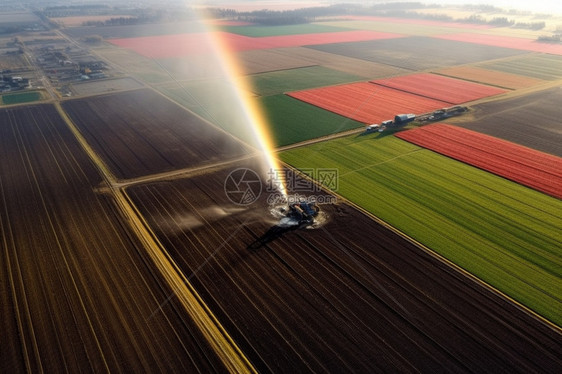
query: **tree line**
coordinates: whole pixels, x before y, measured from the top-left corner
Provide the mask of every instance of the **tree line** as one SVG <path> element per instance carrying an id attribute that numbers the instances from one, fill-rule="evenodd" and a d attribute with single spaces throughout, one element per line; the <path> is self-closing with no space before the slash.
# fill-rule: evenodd
<path id="1" fill-rule="evenodd" d="M 316 21 L 320 18 L 324 18 L 332 16 L 353 15 L 368 15 L 372 16 L 423 19 L 456 22 L 462 22 L 484 24 L 500 27 L 509 27 L 526 29 L 539 30 L 545 27 L 545 22 L 532 22 L 528 23 L 516 22 L 505 17 L 495 17 L 489 20 L 478 14 L 475 14 L 465 18 L 457 19 L 445 14 L 434 14 L 415 11 L 419 9 L 440 7 L 438 5 L 415 2 L 401 2 L 397 3 L 385 3 L 366 6 L 355 4 L 340 4 L 329 6 L 305 8 L 293 10 L 278 11 L 268 10 L 261 10 L 246 12 L 242 12 L 231 9 L 209 9 L 208 13 L 214 18 L 223 18 L 230 19 L 262 25 L 275 25 L 302 24 Z M 478 12 L 489 11 L 501 12 L 501 9 L 485 5 L 473 5 L 470 9 Z"/>

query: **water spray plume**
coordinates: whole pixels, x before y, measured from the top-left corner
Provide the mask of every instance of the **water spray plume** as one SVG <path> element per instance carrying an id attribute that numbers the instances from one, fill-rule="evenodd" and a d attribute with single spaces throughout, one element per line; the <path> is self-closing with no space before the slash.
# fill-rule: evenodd
<path id="1" fill-rule="evenodd" d="M 200 18 L 206 27 L 206 33 L 214 53 L 220 64 L 224 74 L 225 78 L 229 80 L 230 86 L 234 91 L 232 96 L 239 106 L 243 113 L 245 122 L 251 127 L 252 133 L 255 139 L 255 143 L 263 155 L 266 166 L 270 172 L 270 176 L 278 190 L 286 199 L 287 192 L 282 179 L 280 178 L 282 169 L 277 159 L 273 156 L 274 150 L 273 143 L 268 130 L 268 126 L 262 111 L 256 101 L 252 99 L 249 93 L 252 92 L 249 82 L 245 79 L 239 64 L 227 43 L 221 32 L 214 30 L 213 25 L 210 25 L 208 19 L 204 16 Z"/>

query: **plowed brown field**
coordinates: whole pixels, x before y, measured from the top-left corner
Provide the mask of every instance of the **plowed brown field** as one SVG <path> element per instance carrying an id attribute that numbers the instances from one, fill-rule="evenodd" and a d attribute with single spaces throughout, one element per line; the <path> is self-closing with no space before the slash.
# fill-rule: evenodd
<path id="1" fill-rule="evenodd" d="M 0 266 L 0 330 L 2 334 L 2 348 L 0 352 L 0 373 L 34 372 L 146 372 L 156 370 L 167 372 L 223 372 L 224 368 L 194 323 L 183 314 L 177 300 L 161 305 L 170 292 L 144 252 L 141 244 L 124 222 L 111 195 L 104 191 L 103 179 L 53 106 L 44 105 L 0 111 Z"/>
<path id="2" fill-rule="evenodd" d="M 248 153 L 250 149 L 231 136 L 213 126 L 162 96 L 148 89 L 67 101 L 62 105 L 89 142 L 95 149 L 118 178 L 132 178 L 231 159 Z"/>
<path id="3" fill-rule="evenodd" d="M 230 168 L 192 178 L 136 186 L 128 189 L 128 194 L 166 249 L 258 370 L 280 372 L 414 372 L 437 372 L 552 371 L 561 365 L 560 334 L 506 300 L 344 203 L 322 206 L 320 227 L 312 229 L 287 230 L 279 227 L 266 202 L 268 194 L 264 192 L 258 201 L 246 206 L 235 205 L 227 199 L 223 187 Z M 247 162 L 239 167 L 255 167 Z"/>
<path id="4" fill-rule="evenodd" d="M 521 96 L 509 98 L 504 100 L 491 101 L 473 106 L 473 116 L 459 117 L 451 120 L 457 125 L 516 143 L 544 152 L 550 153 L 562 158 L 562 129 L 560 119 L 560 104 L 562 100 L 562 87 L 555 87 L 547 90 L 543 90 Z"/>

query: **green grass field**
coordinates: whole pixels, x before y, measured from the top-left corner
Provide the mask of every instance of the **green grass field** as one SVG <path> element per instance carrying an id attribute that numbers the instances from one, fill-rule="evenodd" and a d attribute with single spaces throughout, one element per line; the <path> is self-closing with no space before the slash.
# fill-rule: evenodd
<path id="1" fill-rule="evenodd" d="M 256 104 L 262 108 L 265 119 L 276 147 L 292 144 L 364 126 L 363 124 L 300 101 L 285 95 L 284 94 L 249 99 L 260 101 Z M 216 80 L 206 80 L 197 82 L 183 83 L 181 88 L 176 84 L 166 87 L 159 88 L 163 93 L 180 104 L 214 124 L 244 140 L 250 139 L 252 132 L 248 124 L 236 120 L 242 117 L 236 112 L 240 110 L 238 106 L 230 108 L 216 103 L 231 102 L 224 81 Z"/>
<path id="2" fill-rule="evenodd" d="M 260 101 L 259 105 L 263 108 L 266 119 L 269 124 L 272 135 L 276 146 L 282 146 L 304 141 L 364 126 L 362 123 L 344 117 L 284 95 L 276 95 L 254 99 Z"/>
<path id="3" fill-rule="evenodd" d="M 339 194 L 364 208 L 506 294 L 557 324 L 562 325 L 562 218 L 562 201 L 483 171 L 382 133 L 370 135 L 346 137 L 280 153 L 282 160 L 298 168 L 339 168 Z"/>
<path id="4" fill-rule="evenodd" d="M 252 37 L 265 37 L 269 36 L 292 35 L 315 33 L 336 32 L 350 30 L 347 28 L 343 28 L 331 25 L 326 25 L 309 23 L 309 24 L 286 25 L 274 26 L 260 26 L 256 25 L 244 26 L 223 26 L 219 28 L 223 31 L 237 34 Z"/>
<path id="5" fill-rule="evenodd" d="M 36 91 L 31 91 L 29 92 L 13 93 L 1 95 L 2 104 L 7 105 L 25 103 L 42 100 L 42 96 L 40 92 Z"/>
<path id="6" fill-rule="evenodd" d="M 290 91 L 294 91 L 339 84 L 360 81 L 365 81 L 362 77 L 338 71 L 320 66 L 312 66 L 310 67 L 293 69 L 257 74 L 250 76 L 251 81 L 256 93 L 261 96 L 265 96 L 279 94 Z"/>
<path id="7" fill-rule="evenodd" d="M 198 81 L 175 83 L 168 86 L 159 87 L 160 91 L 170 98 L 211 123 L 221 128 L 246 142 L 252 143 L 253 133 L 241 106 L 233 102 L 234 93 L 232 85 L 228 81 L 221 79 L 208 79 Z M 231 103 L 229 106 L 223 103 Z M 259 144 L 251 144 L 257 147 Z"/>

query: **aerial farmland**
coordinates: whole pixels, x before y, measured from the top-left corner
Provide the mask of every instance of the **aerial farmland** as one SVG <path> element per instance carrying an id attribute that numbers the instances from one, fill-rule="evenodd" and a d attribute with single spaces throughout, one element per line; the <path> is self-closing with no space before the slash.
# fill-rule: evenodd
<path id="1" fill-rule="evenodd" d="M 0 59 L 2 91 L 0 95 L 0 263 L 3 347 L 0 353 L 0 372 L 196 372 L 200 373 L 415 372 L 560 372 L 562 368 L 562 108 L 562 16 L 488 6 L 445 6 L 421 4 L 332 4 L 290 1 L 219 2 L 215 5 L 74 5 L 10 6 L 0 13 Z"/>

